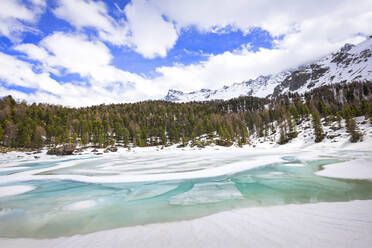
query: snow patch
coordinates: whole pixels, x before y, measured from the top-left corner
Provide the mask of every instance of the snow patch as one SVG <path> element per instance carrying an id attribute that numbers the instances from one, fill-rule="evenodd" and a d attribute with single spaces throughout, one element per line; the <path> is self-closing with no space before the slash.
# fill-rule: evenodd
<path id="1" fill-rule="evenodd" d="M 30 191 L 34 190 L 36 187 L 29 185 L 18 185 L 16 186 L 0 186 L 0 197 L 5 197 L 22 194 Z"/>
<path id="2" fill-rule="evenodd" d="M 358 159 L 341 163 L 333 164 L 324 166 L 324 169 L 315 173 L 316 174 L 320 176 L 331 177 L 335 178 L 356 179 L 368 179 L 372 180 L 372 157 L 371 157 L 367 159 Z"/>
<path id="3" fill-rule="evenodd" d="M 92 207 L 96 205 L 96 201 L 92 200 L 87 200 L 83 201 L 79 201 L 68 205 L 64 207 L 64 210 L 71 211 L 77 211 L 87 209 Z"/>

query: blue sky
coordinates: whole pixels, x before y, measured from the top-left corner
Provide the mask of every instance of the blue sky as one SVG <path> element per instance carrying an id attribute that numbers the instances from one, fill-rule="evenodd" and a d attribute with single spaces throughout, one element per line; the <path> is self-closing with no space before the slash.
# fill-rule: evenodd
<path id="1" fill-rule="evenodd" d="M 124 69 L 134 73 L 145 74 L 150 76 L 154 76 L 154 72 L 157 67 L 166 66 L 170 66 L 175 63 L 180 63 L 187 65 L 207 60 L 207 55 L 218 54 L 240 48 L 241 46 L 249 43 L 251 46 L 250 51 L 257 51 L 260 47 L 271 48 L 273 39 L 268 32 L 258 28 L 253 30 L 249 34 L 244 34 L 239 30 L 226 33 L 200 33 L 193 27 L 192 27 L 182 31 L 175 45 L 168 52 L 166 57 L 158 57 L 150 59 L 146 59 L 141 55 L 131 50 L 112 47 L 112 51 L 115 56 L 113 63 L 116 67 Z"/>
<path id="2" fill-rule="evenodd" d="M 142 0 L 123 1 L 75 0 L 1 0 L 0 5 L 0 96 L 11 94 L 17 98 L 32 102 L 47 102 L 75 106 L 117 102 L 130 102 L 149 99 L 158 99 L 164 96 L 170 88 L 187 91 L 203 88 L 218 88 L 224 85 L 282 71 L 318 58 L 335 50 L 347 42 L 358 43 L 371 33 L 371 0 L 362 0 L 356 5 L 350 0 L 337 1 L 333 0 L 308 2 L 284 0 L 279 4 L 275 1 L 237 1 L 207 0 L 202 1 Z"/>

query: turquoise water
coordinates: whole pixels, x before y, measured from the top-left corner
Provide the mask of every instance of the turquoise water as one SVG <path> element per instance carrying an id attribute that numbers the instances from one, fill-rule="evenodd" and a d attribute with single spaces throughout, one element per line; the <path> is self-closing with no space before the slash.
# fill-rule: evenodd
<path id="1" fill-rule="evenodd" d="M 292 204 L 372 199 L 372 183 L 368 181 L 333 179 L 316 176 L 314 172 L 320 170 L 322 165 L 340 162 L 342 160 L 332 157 L 318 157 L 312 160 L 303 161 L 293 156 L 281 156 L 281 162 L 271 163 L 230 175 L 206 178 L 130 183 L 90 183 L 67 180 L 44 179 L 9 183 L 0 186 L 23 185 L 34 185 L 36 189 L 23 194 L 0 198 L 0 237 L 19 237 L 50 238 L 80 234 L 126 226 L 182 220 L 195 218 L 235 208 Z M 76 174 L 82 169 L 89 169 L 89 164 L 95 171 L 110 161 L 106 158 L 100 159 L 85 159 L 71 169 L 53 170 L 41 174 L 45 175 L 68 174 Z M 138 158 L 133 158 L 131 162 L 126 161 L 127 165 L 109 173 L 121 173 L 127 170 L 137 174 L 136 166 L 143 167 L 144 171 L 150 167 L 153 171 L 160 168 L 150 163 L 151 159 L 144 159 L 141 166 Z M 207 157 L 195 161 L 191 155 L 183 162 L 193 164 L 187 171 L 195 171 L 198 167 L 194 163 L 201 163 L 200 167 L 204 168 L 213 162 L 223 164 L 224 160 L 219 158 Z M 177 163 L 181 168 L 172 172 L 177 173 L 185 170 L 176 155 L 173 159 L 157 157 L 157 164 L 167 163 L 166 169 L 171 170 Z M 242 156 L 226 158 L 227 163 L 234 161 L 243 161 L 247 157 Z M 53 163 L 32 164 L 38 168 L 48 166 L 53 167 Z M 85 175 L 93 176 L 97 174 L 84 171 Z M 303 167 L 288 166 L 294 164 L 303 164 Z M 117 157 L 116 163 L 118 167 L 122 165 Z M 71 160 L 57 161 L 60 164 Z M 112 163 L 109 168 L 114 168 Z M 150 169 L 145 173 L 151 173 Z"/>

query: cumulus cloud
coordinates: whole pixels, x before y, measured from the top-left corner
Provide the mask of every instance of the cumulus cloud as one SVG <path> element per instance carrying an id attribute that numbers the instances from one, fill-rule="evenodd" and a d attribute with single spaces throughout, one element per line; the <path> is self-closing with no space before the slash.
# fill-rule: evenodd
<path id="1" fill-rule="evenodd" d="M 6 37 L 15 42 L 20 41 L 20 35 L 24 32 L 38 32 L 33 26 L 37 21 L 40 15 L 44 10 L 46 4 L 44 0 L 30 0 L 28 3 L 28 7 L 22 2 L 19 0 L 0 0 L 0 35 L 6 36 Z"/>
<path id="2" fill-rule="evenodd" d="M 159 10 L 170 19 L 175 21 L 179 27 L 191 26 L 195 26 L 201 30 L 208 31 L 215 29 L 222 29 L 226 27 L 232 27 L 247 32 L 253 27 L 261 27 L 275 36 L 296 30 L 298 24 L 306 19 L 327 14 L 332 11 L 345 1 L 331 0 L 326 1 L 320 0 L 308 1 L 284 0 L 278 3 L 268 0 L 253 1 L 239 0 L 232 1 L 218 0 L 206 0 L 202 1 L 194 0 L 183 1 L 163 0 L 153 0 Z"/>
<path id="3" fill-rule="evenodd" d="M 42 64 L 44 69 L 59 75 L 62 73 L 77 73 L 82 77 L 86 77 L 101 85 L 108 86 L 106 85 L 113 82 L 119 77 L 121 77 L 128 80 L 133 78 L 131 74 L 124 75 L 123 72 L 109 65 L 112 59 L 110 51 L 101 41 L 89 41 L 85 35 L 77 34 L 69 34 L 57 32 L 49 36 L 48 36 L 41 41 L 38 46 L 31 44 L 22 44 L 15 47 L 15 49 L 26 54 L 30 59 L 38 61 Z M 115 70 L 118 75 L 115 75 Z"/>
<path id="4" fill-rule="evenodd" d="M 128 5 L 124 10 L 128 20 L 128 24 L 132 33 L 131 40 L 132 45 L 137 52 L 142 54 L 145 58 L 153 58 L 158 56 L 165 57 L 168 50 L 174 46 L 178 37 L 177 32 L 173 24 L 165 20 L 161 13 L 155 6 L 144 0 L 138 0 Z"/>
<path id="5" fill-rule="evenodd" d="M 48 73 L 43 73 L 37 74 L 32 70 L 32 66 L 26 62 L 18 60 L 12 56 L 5 54 L 0 52 L 0 79 L 8 85 L 15 85 L 30 88 L 36 89 L 42 91 L 46 91 L 50 92 L 54 94 L 59 94 L 63 93 L 63 90 L 58 83 L 54 80 L 50 78 Z"/>
<path id="6" fill-rule="evenodd" d="M 115 45 L 132 47 L 137 52 L 141 54 L 146 58 L 165 57 L 169 49 L 173 47 L 178 37 L 178 35 L 172 23 L 165 20 L 155 6 L 144 0 L 134 1 L 126 6 L 124 10 L 118 12 L 126 16 L 127 22 L 123 18 L 115 19 L 108 14 L 107 7 L 104 2 L 88 0 L 60 0 L 57 7 L 53 12 L 59 18 L 65 20 L 78 29 L 88 28 L 95 28 L 98 32 L 98 36 L 103 40 L 111 43 Z"/>
<path id="7" fill-rule="evenodd" d="M 117 45 L 128 45 L 128 40 L 127 36 L 128 34 L 128 30 L 123 20 L 116 21 L 115 19 L 108 14 L 108 10 L 104 2 L 97 1 L 97 2 L 90 0 L 60 0 L 57 7 L 52 12 L 59 18 L 65 20 L 78 29 L 88 28 L 95 28 L 98 32 L 99 37 L 104 40 Z"/>
<path id="8" fill-rule="evenodd" d="M 112 56 L 110 51 L 102 42 L 89 40 L 85 35 L 56 32 L 40 41 L 39 45 L 29 44 L 22 44 L 15 47 L 14 49 L 25 54 L 28 60 L 37 61 L 42 73 L 36 73 L 33 69 L 33 65 L 29 63 L 4 54 L 3 64 L 8 66 L 0 76 L 0 78 L 8 83 L 38 90 L 35 94 L 30 94 L 29 100 L 36 99 L 40 97 L 39 101 L 45 100 L 60 104 L 66 104 L 74 106 L 80 106 L 96 104 L 104 102 L 128 102 L 148 99 L 154 95 L 160 95 L 160 88 L 148 80 L 136 74 L 119 69 L 111 65 Z M 88 81 L 88 85 L 76 82 L 64 83 L 59 83 L 52 79 L 50 73 L 60 76 L 76 73 Z M 23 72 L 20 74 L 15 73 L 18 70 Z"/>

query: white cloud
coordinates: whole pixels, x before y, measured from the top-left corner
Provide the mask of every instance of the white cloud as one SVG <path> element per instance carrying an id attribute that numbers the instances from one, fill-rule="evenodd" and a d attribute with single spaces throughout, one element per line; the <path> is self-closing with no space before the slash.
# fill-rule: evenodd
<path id="1" fill-rule="evenodd" d="M 125 102 L 150 99 L 152 96 L 161 94 L 160 88 L 147 79 L 140 76 L 117 68 L 111 65 L 112 56 L 109 49 L 100 41 L 92 41 L 83 35 L 56 32 L 42 40 L 38 46 L 33 44 L 24 44 L 16 46 L 15 50 L 26 54 L 26 58 L 40 62 L 40 68 L 43 73 L 35 73 L 31 64 L 8 55 L 4 60 L 4 65 L 7 65 L 6 70 L 3 71 L 4 75 L 0 74 L 0 78 L 6 82 L 25 87 L 39 89 L 35 94 L 30 94 L 29 100 L 36 99 L 42 97 L 37 101 L 47 100 L 54 103 L 78 106 L 97 104 L 104 102 Z M 50 73 L 60 76 L 65 76 L 74 73 L 78 74 L 90 83 L 87 85 L 80 82 L 58 83 L 50 77 Z M 22 71 L 22 74 L 16 74 L 18 70 Z M 53 97 L 50 93 L 58 95 Z M 28 77 L 23 76 L 26 72 Z"/>
<path id="2" fill-rule="evenodd" d="M 41 41 L 38 46 L 31 44 L 23 44 L 15 47 L 16 50 L 26 53 L 29 59 L 36 60 L 42 63 L 43 68 L 59 75 L 63 73 L 78 73 L 83 77 L 87 77 L 93 79 L 102 85 L 113 80 L 105 78 L 110 74 L 112 69 L 109 65 L 112 59 L 112 56 L 108 48 L 101 41 L 89 41 L 84 35 L 72 34 L 68 34 L 57 32 L 49 36 L 48 36 Z M 109 72 L 107 75 L 101 73 L 102 71 Z"/>
<path id="3" fill-rule="evenodd" d="M 40 15 L 44 10 L 45 4 L 45 0 L 33 0 L 29 1 L 29 6 L 27 7 L 19 0 L 0 0 L 0 34 L 7 37 L 13 41 L 19 41 L 19 38 L 22 33 L 27 31 L 32 32 L 38 32 L 32 25 L 36 23 Z"/>
<path id="4" fill-rule="evenodd" d="M 110 63 L 112 56 L 108 48 L 100 41 L 89 41 L 82 35 L 72 35 L 58 32 L 45 38 L 40 42 L 40 46 L 48 51 L 50 54 L 45 63 L 52 67 L 59 67 L 66 68 L 71 73 L 78 73 L 84 76 L 88 76 L 96 69 Z"/>
<path id="5" fill-rule="evenodd" d="M 283 0 L 279 3 L 268 0 L 249 1 L 243 0 L 228 1 L 222 0 L 206 0 L 202 1 L 196 0 L 179 1 L 167 0 L 153 0 L 154 5 L 165 15 L 172 20 L 180 27 L 195 26 L 201 30 L 208 31 L 215 29 L 222 29 L 230 26 L 241 30 L 247 32 L 253 27 L 261 27 L 275 35 L 285 34 L 296 29 L 298 24 L 309 18 L 325 15 L 342 5 L 346 1 L 330 0 L 326 1 L 322 0 L 305 1 L 289 0 Z M 355 3 L 355 1 L 348 0 L 347 2 Z"/>
<path id="6" fill-rule="evenodd" d="M 94 28 L 98 31 L 98 36 L 103 40 L 111 43 L 115 45 L 132 47 L 137 52 L 141 54 L 146 58 L 165 57 L 169 49 L 173 47 L 178 37 L 177 32 L 172 24 L 164 19 L 159 11 L 151 4 L 145 0 L 135 1 L 127 5 L 124 10 L 119 10 L 119 13 L 126 14 L 127 22 L 122 19 L 116 20 L 108 14 L 107 7 L 104 2 L 88 0 L 60 0 L 57 8 L 53 12 L 57 17 L 65 20 L 78 29 L 89 27 Z"/>
<path id="7" fill-rule="evenodd" d="M 97 29 L 100 38 L 104 40 L 112 43 L 116 45 L 127 45 L 128 41 L 127 34 L 128 36 L 128 31 L 123 21 L 118 22 L 108 14 L 108 11 L 105 3 L 98 1 L 97 2 L 90 0 L 59 0 L 57 8 L 52 11 L 59 18 L 65 20 L 78 29 L 88 27 Z"/>
<path id="8" fill-rule="evenodd" d="M 121 80 L 122 81 L 111 82 L 111 86 L 107 87 L 98 83 L 99 78 L 90 78 L 91 85 L 86 85 L 72 82 L 66 83 L 60 83 L 51 78 L 50 72 L 44 71 L 38 73 L 33 70 L 33 65 L 27 62 L 14 58 L 14 57 L 0 52 L 0 80 L 0 96 L 12 95 L 16 98 L 26 100 L 29 102 L 45 102 L 54 104 L 58 104 L 70 106 L 86 106 L 104 103 L 113 103 L 130 102 L 148 99 L 151 92 L 155 92 L 159 89 L 154 88 L 153 85 L 144 79 L 138 77 L 135 82 L 131 82 L 125 81 L 126 72 L 114 68 L 104 64 L 102 73 L 111 75 L 104 79 Z M 9 86 L 21 86 L 26 88 L 33 89 L 31 93 L 27 93 L 14 89 L 9 89 Z M 127 86 L 130 82 L 130 87 Z"/>
<path id="9" fill-rule="evenodd" d="M 63 90 L 59 83 L 54 80 L 50 78 L 48 73 L 44 73 L 36 74 L 32 69 L 32 65 L 14 58 L 15 57 L 0 52 L 0 80 L 7 85 L 15 85 L 39 90 L 49 92 L 53 94 L 62 94 Z"/>
<path id="10" fill-rule="evenodd" d="M 157 10 L 155 6 L 151 5 L 148 1 L 142 0 L 138 0 L 126 6 L 125 11 L 131 32 L 131 41 L 133 49 L 147 58 L 153 58 L 158 56 L 163 57 L 167 56 L 167 51 L 175 45 L 178 35 L 176 30 L 172 23 L 168 22 L 162 17 L 162 13 Z"/>
<path id="11" fill-rule="evenodd" d="M 57 8 L 53 11 L 56 16 L 69 22 L 75 26 L 79 28 L 88 27 L 95 27 L 102 30 L 109 30 L 113 29 L 113 21 L 111 17 L 107 13 L 107 8 L 103 2 L 86 1 L 66 0 L 61 0 Z"/>

